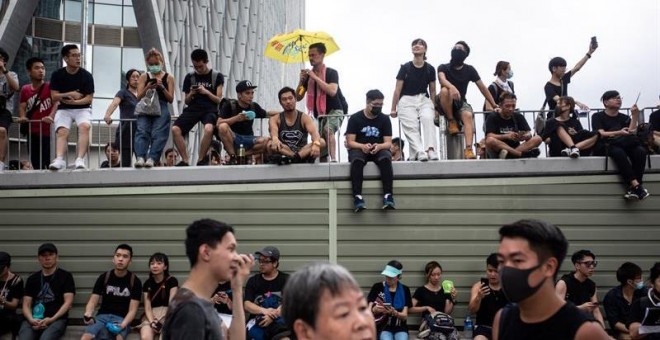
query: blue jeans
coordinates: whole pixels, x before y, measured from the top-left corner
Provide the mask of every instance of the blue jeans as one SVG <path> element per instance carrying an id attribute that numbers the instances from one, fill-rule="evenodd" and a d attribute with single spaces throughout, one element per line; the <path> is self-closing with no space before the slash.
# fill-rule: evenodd
<path id="1" fill-rule="evenodd" d="M 85 327 L 84 333 L 94 335 L 95 339 L 115 339 L 115 336 L 110 334 L 106 327 L 106 323 L 114 323 L 119 324 L 123 321 L 123 317 L 111 314 L 99 314 L 96 316 L 96 320 L 94 324 Z M 130 326 L 123 329 L 118 335 L 121 335 L 123 339 L 127 339 L 126 338 L 131 329 Z"/>
<path id="2" fill-rule="evenodd" d="M 169 137 L 170 125 L 171 120 L 167 103 L 160 101 L 161 111 L 161 115 L 157 117 L 141 115 L 137 117 L 137 129 L 135 137 L 135 151 L 136 157 L 141 157 L 147 159 L 152 159 L 158 162 Z"/>
<path id="3" fill-rule="evenodd" d="M 382 331 L 379 338 L 381 340 L 408 340 L 408 333 L 406 332 L 400 332 L 394 333 L 387 331 Z"/>
<path id="4" fill-rule="evenodd" d="M 61 338 L 65 333 L 67 325 L 67 318 L 60 318 L 52 323 L 46 328 L 42 330 L 34 330 L 30 324 L 26 321 L 23 321 L 19 333 L 18 340 L 32 340 L 36 339 L 43 340 L 57 340 Z"/>

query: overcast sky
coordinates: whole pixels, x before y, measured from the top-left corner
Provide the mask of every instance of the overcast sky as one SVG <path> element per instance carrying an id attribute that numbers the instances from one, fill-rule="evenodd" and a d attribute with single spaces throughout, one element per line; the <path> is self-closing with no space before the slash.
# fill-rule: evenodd
<path id="1" fill-rule="evenodd" d="M 503 1 L 473 0 L 452 1 L 417 0 L 405 1 L 385 0 L 371 1 L 341 0 L 323 1 L 311 0 L 306 3 L 306 29 L 320 30 L 331 34 L 342 50 L 325 58 L 326 65 L 339 70 L 340 82 L 352 113 L 364 107 L 366 90 L 378 88 L 386 95 L 385 107 L 389 110 L 397 72 L 401 64 L 412 59 L 410 46 L 413 39 L 420 37 L 428 42 L 428 61 L 435 67 L 449 60 L 451 47 L 459 40 L 464 40 L 471 46 L 471 54 L 465 62 L 475 67 L 486 85 L 492 82 L 496 63 L 502 59 L 512 64 L 516 92 L 519 98 L 518 106 L 523 109 L 539 109 L 544 99 L 543 87 L 550 76 L 547 65 L 551 57 L 562 56 L 567 60 L 569 69 L 587 52 L 591 36 L 598 36 L 599 48 L 581 71 L 574 77 L 568 93 L 593 108 L 600 107 L 599 98 L 605 90 L 618 89 L 624 98 L 624 106 L 630 106 L 641 90 L 640 107 L 658 105 L 660 90 L 660 0 L 617 1 L 611 0 L 562 0 L 546 1 L 515 0 Z M 467 98 L 476 110 L 482 106 L 483 98 L 474 85 L 470 85 Z"/>

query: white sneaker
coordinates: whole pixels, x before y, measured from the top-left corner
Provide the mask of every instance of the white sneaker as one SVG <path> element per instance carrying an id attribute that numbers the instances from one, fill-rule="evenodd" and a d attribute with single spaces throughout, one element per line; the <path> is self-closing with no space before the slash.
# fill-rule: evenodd
<path id="1" fill-rule="evenodd" d="M 5 163 L 1 161 L 0 162 L 0 171 L 4 171 L 5 167 Z"/>
<path id="2" fill-rule="evenodd" d="M 580 152 L 578 148 L 576 147 L 572 147 L 570 150 L 570 157 L 573 158 L 579 158 L 580 156 Z"/>
<path id="3" fill-rule="evenodd" d="M 571 148 L 565 148 L 561 150 L 561 155 L 565 157 L 569 157 L 569 156 L 571 152 Z"/>
<path id="4" fill-rule="evenodd" d="M 435 150 L 431 149 L 427 152 L 429 160 L 434 161 L 440 160 Z"/>
<path id="5" fill-rule="evenodd" d="M 135 164 L 134 162 L 134 167 L 137 168 L 141 168 L 145 166 L 145 162 L 144 158 L 140 157 L 137 157 Z"/>
<path id="6" fill-rule="evenodd" d="M 503 149 L 499 152 L 499 159 L 506 159 L 508 155 L 508 151 L 509 150 Z"/>
<path id="7" fill-rule="evenodd" d="M 146 168 L 150 168 L 154 167 L 154 163 L 155 163 L 153 159 L 149 158 L 144 164 L 145 169 Z"/>
<path id="8" fill-rule="evenodd" d="M 58 157 L 59 158 L 54 159 L 52 163 L 49 165 L 49 169 L 55 171 L 62 170 L 66 168 L 66 163 L 63 159 Z"/>
<path id="9" fill-rule="evenodd" d="M 86 166 L 83 158 L 77 158 L 75 161 L 75 169 L 79 169 L 82 170 L 86 169 Z"/>
<path id="10" fill-rule="evenodd" d="M 417 155 L 417 160 L 422 161 L 420 162 L 425 162 L 429 159 L 426 152 L 422 151 L 419 151 Z"/>

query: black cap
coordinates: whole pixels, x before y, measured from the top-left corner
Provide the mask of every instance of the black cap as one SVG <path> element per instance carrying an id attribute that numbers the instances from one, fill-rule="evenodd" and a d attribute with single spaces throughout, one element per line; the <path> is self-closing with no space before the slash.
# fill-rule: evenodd
<path id="1" fill-rule="evenodd" d="M 51 252 L 57 254 L 58 252 L 57 248 L 56 247 L 53 243 L 43 243 L 38 249 L 38 255 L 40 255 L 45 252 Z"/>
<path id="2" fill-rule="evenodd" d="M 619 96 L 619 92 L 615 90 L 609 90 L 604 93 L 601 98 L 601 101 L 605 101 L 616 97 Z"/>
<path id="3" fill-rule="evenodd" d="M 278 249 L 275 247 L 271 246 L 267 246 L 261 250 L 256 252 L 257 255 L 265 257 L 268 257 L 274 260 L 278 261 L 280 257 L 280 253 Z"/>
<path id="4" fill-rule="evenodd" d="M 7 253 L 3 251 L 0 251 L 0 271 L 4 270 L 5 267 L 10 267 L 11 261 L 11 256 Z"/>
<path id="5" fill-rule="evenodd" d="M 236 86 L 236 91 L 237 93 L 241 93 L 247 90 L 257 88 L 257 86 L 253 85 L 250 81 L 246 80 L 242 80 L 244 81 L 240 81 Z"/>

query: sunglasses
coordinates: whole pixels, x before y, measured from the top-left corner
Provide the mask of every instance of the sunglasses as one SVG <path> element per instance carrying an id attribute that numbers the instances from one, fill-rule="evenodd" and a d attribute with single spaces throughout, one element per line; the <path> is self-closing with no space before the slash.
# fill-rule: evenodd
<path id="1" fill-rule="evenodd" d="M 598 264 L 598 262 L 596 261 L 583 261 L 578 263 L 585 265 L 587 267 L 592 268 L 596 268 Z"/>

